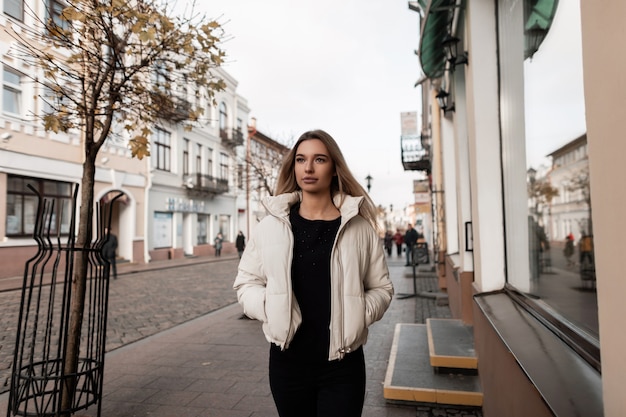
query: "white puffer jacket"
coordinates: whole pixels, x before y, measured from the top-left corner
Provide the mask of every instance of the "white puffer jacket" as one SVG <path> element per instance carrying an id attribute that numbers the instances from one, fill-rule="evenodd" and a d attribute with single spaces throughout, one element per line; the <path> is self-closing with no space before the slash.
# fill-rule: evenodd
<path id="1" fill-rule="evenodd" d="M 358 212 L 363 197 L 346 196 L 340 208 L 341 222 L 331 253 L 331 328 L 328 360 L 342 359 L 344 355 L 358 348 L 366 342 L 369 325 L 381 319 L 392 299 L 393 290 L 381 241 L 375 230 Z M 240 261 L 238 273 L 234 285 L 239 301 L 248 317 L 261 321 L 266 339 L 286 350 L 302 320 L 300 310 L 292 291 L 291 266 L 293 251 L 293 236 L 289 219 L 289 207 L 302 199 L 299 191 L 264 199 L 263 203 L 269 214 L 257 225 Z M 334 204 L 339 205 L 340 200 L 338 195 Z"/>

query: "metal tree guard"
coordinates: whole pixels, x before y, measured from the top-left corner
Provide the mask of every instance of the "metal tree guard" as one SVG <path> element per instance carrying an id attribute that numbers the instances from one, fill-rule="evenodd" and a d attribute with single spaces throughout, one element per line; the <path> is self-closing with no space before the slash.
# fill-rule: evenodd
<path id="1" fill-rule="evenodd" d="M 62 243 L 61 234 L 62 217 L 67 213 L 55 214 L 54 201 L 43 198 L 32 186 L 27 185 L 37 196 L 38 204 L 33 235 L 39 250 L 25 265 L 8 405 L 7 416 L 36 416 L 40 417 L 68 415 L 97 404 L 99 417 L 101 408 L 108 302 L 110 264 L 102 255 L 102 248 L 109 236 L 112 206 L 120 194 L 106 204 L 96 206 L 97 239 L 82 249 L 75 246 L 75 227 L 78 185 L 75 185 L 69 231 L 66 241 Z M 87 258 L 86 292 L 77 373 L 65 374 L 65 368 L 74 263 L 78 252 Z M 62 398 L 69 383 L 73 383 L 74 393 L 70 408 L 62 409 Z"/>

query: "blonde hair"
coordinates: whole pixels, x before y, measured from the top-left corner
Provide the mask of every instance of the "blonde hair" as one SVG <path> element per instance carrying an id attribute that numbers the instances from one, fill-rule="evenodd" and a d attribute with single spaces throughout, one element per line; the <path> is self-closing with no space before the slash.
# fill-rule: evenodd
<path id="1" fill-rule="evenodd" d="M 297 191 L 299 190 L 295 175 L 295 158 L 299 145 L 304 141 L 314 139 L 320 140 L 325 145 L 334 164 L 336 176 L 333 177 L 330 190 L 331 198 L 335 197 L 338 194 L 342 196 L 339 206 L 343 203 L 343 196 L 348 195 L 356 197 L 360 196 L 364 197 L 363 201 L 359 209 L 359 214 L 364 218 L 371 223 L 374 228 L 378 228 L 376 220 L 377 212 L 374 203 L 364 189 L 355 178 L 349 169 L 342 153 L 338 145 L 331 135 L 322 130 L 312 130 L 302 134 L 289 152 L 284 158 L 278 177 L 275 195 Z"/>

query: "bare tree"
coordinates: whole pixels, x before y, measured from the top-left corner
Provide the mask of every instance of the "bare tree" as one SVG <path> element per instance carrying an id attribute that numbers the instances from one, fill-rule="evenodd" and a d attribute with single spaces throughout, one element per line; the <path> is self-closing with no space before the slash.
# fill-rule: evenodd
<path id="1" fill-rule="evenodd" d="M 284 157 L 289 150 L 289 146 L 284 145 L 255 130 L 250 138 L 250 152 L 247 152 L 242 161 L 247 174 L 245 179 L 249 185 L 253 197 L 258 198 L 265 195 L 274 195 L 279 171 Z"/>
<path id="2" fill-rule="evenodd" d="M 559 190 L 551 185 L 549 178 L 545 177 L 537 179 L 532 175 L 528 182 L 528 195 L 532 202 L 533 206 L 533 214 L 542 217 L 544 207 L 550 209 L 552 201 L 555 197 L 559 195 Z"/>
<path id="3" fill-rule="evenodd" d="M 36 24 L 31 29 L 9 32 L 19 46 L 12 51 L 13 55 L 31 65 L 40 72 L 33 79 L 43 87 L 41 98 L 47 102 L 51 110 L 41 116 L 46 131 L 80 132 L 84 153 L 78 232 L 76 246 L 84 249 L 92 246 L 93 232 L 95 162 L 99 151 L 117 123 L 128 134 L 132 155 L 140 159 L 149 154 L 149 139 L 153 123 L 162 118 L 191 127 L 203 114 L 203 103 L 213 99 L 215 92 L 224 88 L 224 82 L 211 71 L 221 65 L 225 55 L 219 46 L 224 32 L 219 23 L 196 13 L 193 4 L 181 15 L 175 16 L 172 11 L 175 6 L 156 0 L 68 0 L 62 12 L 41 18 L 30 11 Z M 73 280 L 69 337 L 66 350 L 65 375 L 74 375 L 77 369 L 85 298 L 87 259 L 79 250 Z M 70 381 L 62 399 L 62 409 L 70 409 L 75 387 Z"/>

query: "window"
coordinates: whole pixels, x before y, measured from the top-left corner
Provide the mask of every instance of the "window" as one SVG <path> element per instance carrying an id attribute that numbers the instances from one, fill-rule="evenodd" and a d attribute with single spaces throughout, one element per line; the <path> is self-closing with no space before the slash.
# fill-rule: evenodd
<path id="1" fill-rule="evenodd" d="M 189 151 L 190 143 L 189 139 L 184 139 L 183 158 L 183 175 L 188 175 L 189 173 L 189 166 L 190 160 Z"/>
<path id="2" fill-rule="evenodd" d="M 64 29 L 68 29 L 68 22 L 60 17 L 65 7 L 66 6 L 57 0 L 49 0 L 47 7 L 47 17 L 55 24 L 60 27 Z"/>
<path id="3" fill-rule="evenodd" d="M 172 225 L 173 221 L 173 214 L 169 212 L 154 212 L 153 217 L 153 246 L 155 249 L 160 248 L 168 248 L 172 246 L 173 236 L 173 229 Z"/>
<path id="4" fill-rule="evenodd" d="M 167 76 L 167 69 L 163 63 L 157 63 L 154 69 L 153 80 L 154 84 L 159 91 L 164 92 L 169 91 L 170 87 L 169 80 Z"/>
<path id="5" fill-rule="evenodd" d="M 219 221 L 218 228 L 219 226 L 219 231 L 223 236 L 224 241 L 230 241 L 230 216 L 226 215 L 219 215 Z"/>
<path id="6" fill-rule="evenodd" d="M 244 165 L 242 164 L 238 164 L 237 169 L 237 185 L 240 190 L 244 190 Z"/>
<path id="7" fill-rule="evenodd" d="M 199 143 L 196 146 L 196 165 L 195 170 L 196 168 L 196 174 L 200 175 L 202 172 L 202 147 Z"/>
<path id="8" fill-rule="evenodd" d="M 71 212 L 72 194 L 72 183 L 9 175 L 7 183 L 7 198 L 6 235 L 14 237 L 32 236 L 34 229 L 37 212 L 38 198 L 26 185 L 31 185 L 47 200 L 53 202 L 54 206 L 51 213 L 50 224 L 50 235 L 65 235 L 69 234 Z"/>
<path id="9" fill-rule="evenodd" d="M 40 96 L 41 103 L 40 107 L 41 111 L 41 115 L 46 115 L 51 114 L 55 112 L 55 106 L 58 107 L 58 102 L 59 100 L 53 92 L 51 88 L 44 86 L 42 88 L 42 92 Z"/>
<path id="10" fill-rule="evenodd" d="M 8 67 L 4 67 L 3 72 L 3 111 L 6 112 L 21 115 L 22 80 L 22 75 L 18 72 Z"/>
<path id="11" fill-rule="evenodd" d="M 170 171 L 171 137 L 170 133 L 160 128 L 156 127 L 154 133 L 154 144 L 155 148 L 154 157 L 154 165 L 156 169 L 166 171 Z"/>
<path id="12" fill-rule="evenodd" d="M 509 21 L 531 22 L 533 9 L 530 16 L 514 16 L 514 20 L 508 20 L 510 14 L 523 12 L 521 7 L 503 11 L 499 27 L 501 78 L 508 81 L 499 98 L 508 105 L 501 109 L 501 119 L 510 121 L 503 128 L 503 149 L 505 184 L 506 205 L 507 241 L 511 243 L 507 252 L 507 278 L 509 285 L 541 302 L 534 304 L 537 311 L 550 310 L 557 312 L 553 319 L 559 321 L 559 329 L 565 329 L 572 334 L 599 339 L 597 298 L 595 287 L 595 273 L 588 159 L 584 157 L 586 146 L 586 133 L 582 65 L 582 46 L 580 30 L 580 6 L 578 1 L 559 3 L 547 35 L 532 58 L 523 50 L 524 26 L 506 25 Z M 508 167 L 519 163 L 514 160 L 514 149 L 526 149 L 526 162 L 520 166 L 527 169 L 526 181 L 516 181 L 522 172 Z M 527 210 L 516 210 L 521 197 L 528 200 Z M 519 251 L 521 234 L 527 235 L 526 251 Z M 510 74 L 521 74 L 518 79 Z"/>
<path id="13" fill-rule="evenodd" d="M 228 178 L 229 158 L 227 154 L 223 153 L 220 153 L 220 164 L 219 179 L 225 180 L 229 179 Z"/>
<path id="14" fill-rule="evenodd" d="M 220 102 L 219 109 L 219 124 L 220 138 L 225 139 L 227 139 L 228 117 L 227 108 L 225 103 L 224 102 Z"/>
<path id="15" fill-rule="evenodd" d="M 203 214 L 198 214 L 197 238 L 197 243 L 198 245 L 207 243 L 208 227 L 209 223 L 208 221 L 209 215 Z"/>
<path id="16" fill-rule="evenodd" d="M 206 174 L 209 176 L 213 176 L 213 150 L 212 148 L 208 148 L 207 151 L 207 170 Z"/>
<path id="17" fill-rule="evenodd" d="M 4 13 L 20 21 L 23 21 L 23 0 L 4 0 Z"/>

